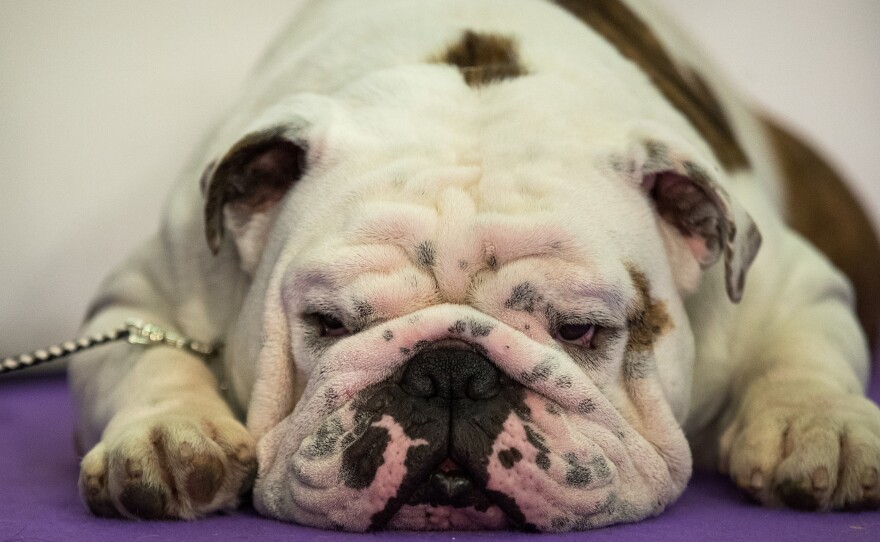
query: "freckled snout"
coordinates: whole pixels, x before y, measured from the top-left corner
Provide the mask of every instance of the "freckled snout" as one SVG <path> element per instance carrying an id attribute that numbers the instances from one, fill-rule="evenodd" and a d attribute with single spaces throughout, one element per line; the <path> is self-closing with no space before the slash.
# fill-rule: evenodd
<path id="1" fill-rule="evenodd" d="M 501 379 L 500 372 L 493 363 L 479 353 L 461 349 L 445 348 L 421 352 L 412 358 L 406 366 L 399 385 L 408 395 L 418 398 L 429 399 L 437 397 L 444 399 L 459 399 L 486 400 L 497 396 L 501 390 Z"/>

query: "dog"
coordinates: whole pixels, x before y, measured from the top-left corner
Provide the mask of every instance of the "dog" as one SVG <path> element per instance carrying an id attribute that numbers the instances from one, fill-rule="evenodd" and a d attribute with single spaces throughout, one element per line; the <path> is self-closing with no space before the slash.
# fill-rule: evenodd
<path id="1" fill-rule="evenodd" d="M 880 314 L 880 249 L 865 215 L 831 169 L 802 142 L 743 102 L 668 20 L 647 3 L 618 0 L 314 0 L 303 9 L 262 61 L 240 103 L 206 144 L 168 202 L 159 232 L 106 279 L 87 315 L 84 332 L 104 331 L 133 316 L 192 337 L 225 345 L 212 363 L 172 346 L 115 345 L 75 356 L 69 371 L 82 458 L 79 490 L 90 511 L 103 516 L 192 519 L 235 506 L 251 491 L 255 509 L 273 518 L 329 529 L 519 529 L 560 532 L 640 520 L 660 513 L 683 492 L 694 465 L 719 468 L 752 498 L 766 505 L 822 510 L 880 506 L 880 410 L 863 395 L 869 366 L 867 337 L 876 336 Z"/>

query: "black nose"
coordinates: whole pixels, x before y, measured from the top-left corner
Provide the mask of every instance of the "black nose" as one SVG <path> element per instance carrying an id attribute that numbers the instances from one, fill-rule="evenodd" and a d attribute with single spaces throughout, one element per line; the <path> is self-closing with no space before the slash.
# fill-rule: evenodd
<path id="1" fill-rule="evenodd" d="M 485 357 L 475 352 L 459 349 L 437 349 L 422 352 L 413 357 L 405 368 L 400 386 L 406 393 L 414 397 L 427 398 L 439 397 L 447 399 L 463 399 L 484 400 L 496 396 L 500 391 L 501 377 L 498 369 Z"/>

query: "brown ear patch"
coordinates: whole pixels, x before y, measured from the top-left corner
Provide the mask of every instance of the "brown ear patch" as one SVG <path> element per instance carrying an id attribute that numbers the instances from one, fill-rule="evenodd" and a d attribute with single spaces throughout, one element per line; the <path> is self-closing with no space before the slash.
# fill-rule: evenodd
<path id="1" fill-rule="evenodd" d="M 514 41 L 510 38 L 502 35 L 483 33 L 466 30 L 460 40 L 450 45 L 445 52 L 432 61 L 457 66 L 468 86 L 477 87 L 517 77 L 525 74 L 526 70 L 521 66 Z"/>
<path id="2" fill-rule="evenodd" d="M 650 294 L 650 284 L 645 274 L 630 264 L 627 268 L 638 295 L 635 306 L 630 310 L 627 320 L 627 326 L 629 330 L 629 337 L 626 347 L 627 353 L 644 353 L 652 350 L 656 339 L 674 328 L 674 324 L 667 310 L 666 302 L 652 298 Z"/>
<path id="3" fill-rule="evenodd" d="M 876 340 L 880 325 L 880 243 L 866 214 L 840 176 L 812 149 L 775 122 L 764 118 L 765 127 L 773 145 L 786 184 L 785 189 L 787 197 L 786 221 L 790 227 L 805 237 L 831 260 L 851 281 L 856 291 L 857 313 L 861 324 L 873 348 L 877 346 Z"/>
<path id="4" fill-rule="evenodd" d="M 696 72 L 682 73 L 649 27 L 620 0 L 556 0 L 556 3 L 587 24 L 618 49 L 623 56 L 638 65 L 671 104 L 683 113 L 709 144 L 720 163 L 729 171 L 748 168 L 749 160 L 739 143 L 722 106 L 708 85 Z"/>

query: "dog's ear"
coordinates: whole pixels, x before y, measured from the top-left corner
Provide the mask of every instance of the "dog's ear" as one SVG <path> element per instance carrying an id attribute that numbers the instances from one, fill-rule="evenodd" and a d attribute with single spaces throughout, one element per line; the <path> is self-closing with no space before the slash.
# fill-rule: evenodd
<path id="1" fill-rule="evenodd" d="M 648 144 L 648 158 L 642 169 L 642 187 L 650 196 L 660 217 L 680 233 L 691 253 L 704 270 L 724 256 L 726 287 L 728 296 L 734 303 L 741 300 L 747 272 L 756 256 L 761 244 L 761 235 L 752 218 L 705 169 L 690 161 L 674 159 L 656 144 Z"/>
<path id="2" fill-rule="evenodd" d="M 226 230 L 232 230 L 244 266 L 252 268 L 258 255 L 253 253 L 262 248 L 278 203 L 305 171 L 306 145 L 301 141 L 296 141 L 289 137 L 285 128 L 279 127 L 252 132 L 244 136 L 219 159 L 208 166 L 202 178 L 202 190 L 205 196 L 204 218 L 207 243 L 214 254 L 219 253 Z"/>

